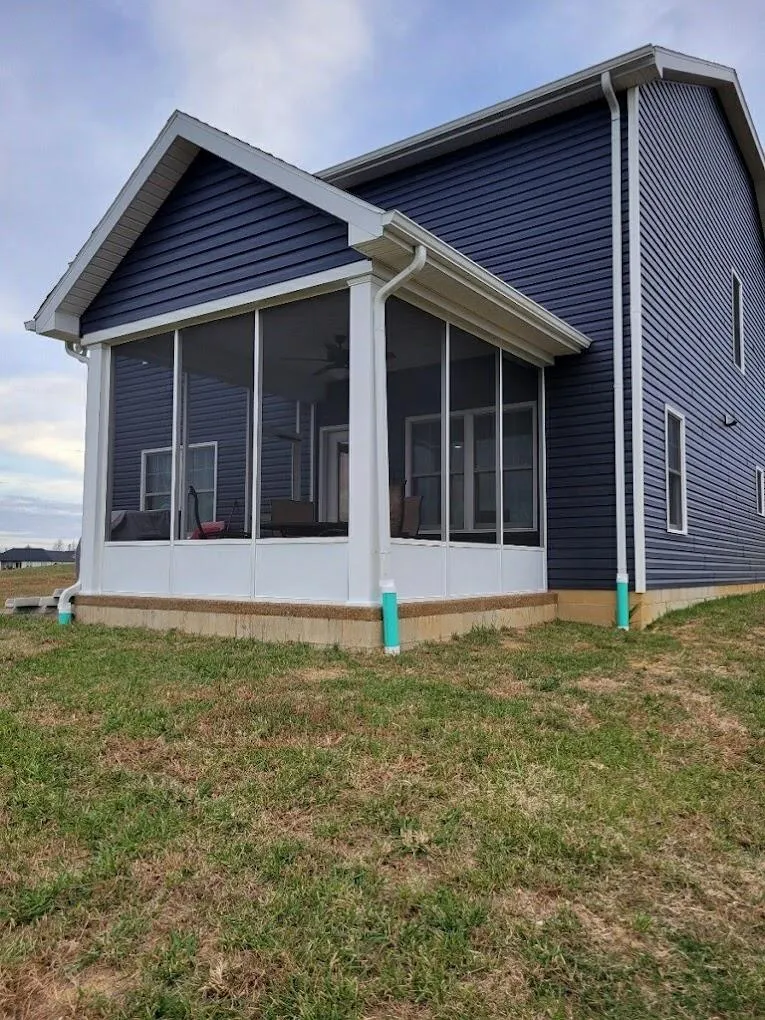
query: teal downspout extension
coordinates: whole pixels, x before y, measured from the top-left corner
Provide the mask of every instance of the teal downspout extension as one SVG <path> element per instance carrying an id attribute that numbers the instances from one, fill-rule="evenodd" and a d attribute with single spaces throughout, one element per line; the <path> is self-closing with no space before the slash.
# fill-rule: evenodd
<path id="1" fill-rule="evenodd" d="M 381 587 L 381 599 L 384 649 L 386 654 L 396 655 L 400 653 L 399 618 L 398 613 L 397 594 L 393 583 L 385 582 Z"/>
<path id="2" fill-rule="evenodd" d="M 628 630 L 630 617 L 629 604 L 629 582 L 627 576 L 621 575 L 617 578 L 616 587 L 616 624 L 618 629 Z"/>

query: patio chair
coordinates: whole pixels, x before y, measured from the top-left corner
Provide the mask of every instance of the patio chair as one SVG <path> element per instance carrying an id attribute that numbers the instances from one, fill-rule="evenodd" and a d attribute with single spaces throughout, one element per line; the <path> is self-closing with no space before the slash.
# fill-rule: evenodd
<path id="1" fill-rule="evenodd" d="M 422 496 L 406 496 L 403 501 L 402 523 L 400 533 L 400 537 L 405 538 L 416 538 L 420 529 L 421 517 L 421 510 Z"/>
<path id="2" fill-rule="evenodd" d="M 404 507 L 404 482 L 391 482 L 389 486 L 390 526 L 390 531 L 391 537 L 400 537 L 402 528 Z"/>

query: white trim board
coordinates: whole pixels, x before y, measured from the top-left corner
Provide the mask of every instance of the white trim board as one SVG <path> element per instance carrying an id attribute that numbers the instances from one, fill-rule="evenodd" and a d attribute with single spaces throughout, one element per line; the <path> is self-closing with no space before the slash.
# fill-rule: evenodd
<path id="1" fill-rule="evenodd" d="M 361 257 L 357 262 L 333 269 L 296 278 L 238 294 L 201 303 L 147 318 L 85 334 L 81 341 L 83 347 L 101 343 L 139 339 L 174 329 L 179 329 L 222 318 L 246 313 L 262 307 L 287 303 L 294 300 L 301 300 L 339 289 L 352 280 L 369 275 L 372 270 L 372 262 Z"/>

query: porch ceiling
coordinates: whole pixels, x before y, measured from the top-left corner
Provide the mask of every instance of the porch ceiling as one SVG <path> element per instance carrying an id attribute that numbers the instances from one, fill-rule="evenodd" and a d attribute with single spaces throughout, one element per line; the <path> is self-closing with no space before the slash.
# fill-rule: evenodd
<path id="1" fill-rule="evenodd" d="M 430 312 L 451 322 L 536 364 L 551 364 L 555 357 L 582 352 L 590 346 L 590 339 L 567 323 L 399 212 L 395 211 L 384 215 L 382 234 L 372 238 L 351 238 L 354 247 L 391 275 L 398 272 L 410 263 L 416 246 L 423 245 L 427 252 L 427 260 L 423 269 L 407 283 L 400 293 Z"/>

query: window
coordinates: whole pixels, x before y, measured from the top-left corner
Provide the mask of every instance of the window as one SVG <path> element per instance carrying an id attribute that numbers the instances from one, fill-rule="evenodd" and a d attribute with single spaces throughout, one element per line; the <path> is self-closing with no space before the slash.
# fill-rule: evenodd
<path id="1" fill-rule="evenodd" d="M 186 453 L 186 476 L 188 483 L 196 489 L 199 501 L 199 515 L 203 522 L 215 520 L 216 510 L 216 488 L 217 444 L 211 443 L 190 445 Z M 169 509 L 171 494 L 171 449 L 142 450 L 142 483 L 141 510 Z M 193 502 L 187 492 L 187 528 L 189 532 L 195 527 Z"/>
<path id="2" fill-rule="evenodd" d="M 733 352 L 735 365 L 744 373 L 744 344 L 743 321 L 743 300 L 742 283 L 738 275 L 733 271 L 732 278 Z"/>
<path id="3" fill-rule="evenodd" d="M 141 510 L 170 510 L 171 486 L 171 450 L 167 449 L 142 451 L 142 487 Z"/>
<path id="4" fill-rule="evenodd" d="M 686 482 L 685 457 L 685 419 L 683 415 L 666 406 L 665 414 L 666 499 L 667 503 L 667 531 L 684 534 L 687 529 Z"/>
<path id="5" fill-rule="evenodd" d="M 411 422 L 410 436 L 411 494 L 422 498 L 421 509 L 421 528 L 425 531 L 440 530 L 441 512 L 441 427 L 440 417 Z"/>
<path id="6" fill-rule="evenodd" d="M 761 467 L 756 467 L 756 487 L 757 515 L 765 517 L 765 470 Z"/>
<path id="7" fill-rule="evenodd" d="M 477 409 L 452 413 L 450 424 L 450 527 L 452 532 L 472 532 L 493 531 L 496 527 L 496 474 L 497 462 L 496 439 L 496 415 L 493 409 Z M 536 404 L 506 405 L 503 411 L 502 487 L 504 531 L 535 531 L 537 526 Z M 429 416 L 407 421 L 407 455 L 409 487 L 410 494 L 422 496 L 422 532 L 434 532 L 440 529 L 440 468 L 441 446 L 440 418 Z"/>
<path id="8" fill-rule="evenodd" d="M 534 530 L 536 525 L 535 434 L 535 405 L 506 409 L 503 413 L 503 506 L 504 530 Z"/>

